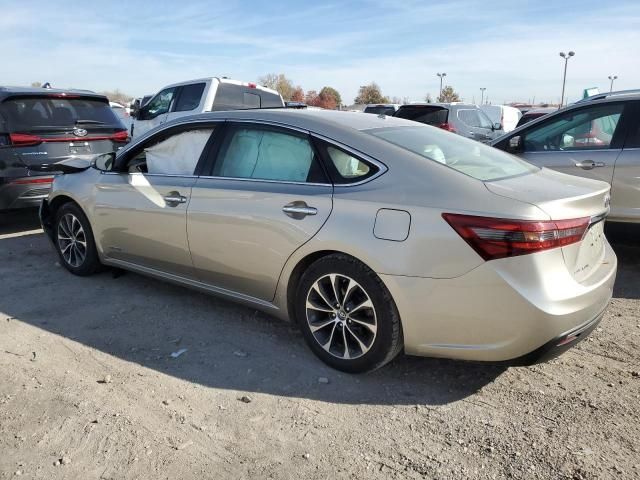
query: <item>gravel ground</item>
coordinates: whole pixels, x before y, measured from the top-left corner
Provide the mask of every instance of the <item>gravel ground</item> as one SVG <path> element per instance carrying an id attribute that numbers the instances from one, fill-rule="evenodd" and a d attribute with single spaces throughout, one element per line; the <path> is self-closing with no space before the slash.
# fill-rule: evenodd
<path id="1" fill-rule="evenodd" d="M 352 376 L 329 369 L 313 357 L 295 328 L 247 308 L 130 273 L 115 279 L 109 271 L 89 278 L 74 278 L 59 265 L 32 212 L 0 216 L 0 478 L 56 479 L 356 478 L 441 479 L 476 478 L 533 478 L 552 479 L 640 478 L 640 247 L 633 245 L 638 233 L 616 232 L 614 246 L 621 262 L 614 298 L 599 328 L 585 341 L 553 362 L 528 368 L 507 368 L 450 361 L 403 357 L 371 375 Z M 170 355 L 185 349 L 176 359 Z"/>

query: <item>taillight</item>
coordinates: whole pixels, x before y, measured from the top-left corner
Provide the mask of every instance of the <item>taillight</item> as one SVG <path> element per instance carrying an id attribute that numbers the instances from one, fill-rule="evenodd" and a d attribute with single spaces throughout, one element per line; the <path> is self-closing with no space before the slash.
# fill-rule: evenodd
<path id="1" fill-rule="evenodd" d="M 43 139 L 40 137 L 35 135 L 16 133 L 9 134 L 10 144 L 18 146 L 30 146 L 37 145 L 43 142 Z"/>
<path id="2" fill-rule="evenodd" d="M 27 178 L 23 178 L 12 181 L 11 184 L 18 184 L 22 185 L 27 184 L 51 184 L 53 181 L 53 177 L 31 177 Z"/>
<path id="3" fill-rule="evenodd" d="M 567 220 L 545 221 L 538 221 L 516 220 L 446 213 L 442 213 L 443 217 L 460 236 L 485 260 L 490 260 L 527 254 L 564 246 L 579 242 L 588 228 L 590 221 L 589 217 Z"/>
<path id="4" fill-rule="evenodd" d="M 456 130 L 455 127 L 451 124 L 447 122 L 445 122 L 438 125 L 438 128 L 440 128 L 450 132 L 454 132 L 455 134 Z"/>
<path id="5" fill-rule="evenodd" d="M 248 83 L 248 88 L 253 89 L 257 88 L 257 84 L 255 83 Z"/>
<path id="6" fill-rule="evenodd" d="M 129 140 L 129 134 L 127 130 L 123 130 L 116 133 L 111 136 L 110 139 L 116 142 L 128 142 Z"/>

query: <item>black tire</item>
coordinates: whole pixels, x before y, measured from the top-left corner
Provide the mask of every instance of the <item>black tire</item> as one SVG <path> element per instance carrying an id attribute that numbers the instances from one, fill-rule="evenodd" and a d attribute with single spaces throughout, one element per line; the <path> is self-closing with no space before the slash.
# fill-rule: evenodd
<path id="1" fill-rule="evenodd" d="M 323 362 L 336 369 L 350 373 L 363 373 L 379 368 L 392 360 L 403 349 L 403 337 L 399 313 L 389 291 L 378 276 L 368 267 L 353 257 L 342 254 L 332 254 L 318 260 L 308 267 L 302 276 L 298 285 L 294 302 L 296 317 L 307 343 L 311 349 Z M 332 298 L 341 297 L 347 305 L 337 310 L 332 305 L 333 312 L 319 311 L 307 308 L 308 296 L 314 306 L 324 307 Z M 364 299 L 368 298 L 373 306 L 373 312 L 369 308 L 365 311 L 357 305 L 368 304 Z M 364 327 L 364 322 L 375 324 L 376 329 L 375 334 L 370 327 Z M 312 333 L 311 323 L 316 327 L 327 323 L 327 327 L 321 327 Z M 318 294 L 318 287 L 326 294 L 326 298 Z M 337 285 L 337 289 L 332 290 L 326 285 Z M 356 315 L 364 315 L 368 318 L 360 317 L 360 321 L 356 320 Z M 353 311 L 349 313 L 349 305 L 353 306 Z M 360 334 L 357 341 L 355 332 Z M 360 345 L 368 347 L 366 351 Z M 354 292 L 349 296 L 348 290 Z M 352 279 L 356 284 L 349 283 Z M 353 296 L 358 297 L 352 302 Z"/>
<path id="2" fill-rule="evenodd" d="M 67 270 L 76 275 L 81 276 L 87 276 L 95 273 L 100 270 L 102 266 L 99 259 L 91 226 L 87 218 L 79 206 L 69 201 L 56 210 L 53 228 L 53 241 L 61 263 Z M 70 259 L 63 253 L 63 249 L 68 246 L 69 241 L 60 239 L 61 234 L 63 237 L 65 231 L 69 231 L 69 227 L 68 223 L 64 223 L 70 218 L 69 215 L 76 219 L 82 230 L 82 235 L 79 234 L 77 240 L 79 244 L 77 251 L 82 251 L 82 240 L 87 244 L 84 247 L 84 257 L 79 261 L 81 255 L 77 254 Z M 75 229 L 78 225 L 73 223 Z M 61 221 L 63 224 L 61 228 Z"/>

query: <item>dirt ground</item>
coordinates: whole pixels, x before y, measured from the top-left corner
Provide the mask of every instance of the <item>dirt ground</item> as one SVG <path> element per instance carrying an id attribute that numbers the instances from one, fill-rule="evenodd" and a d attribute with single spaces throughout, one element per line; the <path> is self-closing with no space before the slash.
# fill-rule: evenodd
<path id="1" fill-rule="evenodd" d="M 601 325 L 587 341 L 550 363 L 527 368 L 508 368 L 440 360 L 403 357 L 371 375 L 353 376 L 328 369 L 311 354 L 295 328 L 250 309 L 133 274 L 114 278 L 110 271 L 88 278 L 75 278 L 58 265 L 56 256 L 39 228 L 32 212 L 0 216 L 0 478 L 75 479 L 110 479 L 379 478 L 418 479 L 502 478 L 551 479 L 640 478 L 640 250 L 637 233 L 617 232 L 613 244 L 621 262 L 614 298 Z M 187 350 L 175 359 L 170 353 Z"/>

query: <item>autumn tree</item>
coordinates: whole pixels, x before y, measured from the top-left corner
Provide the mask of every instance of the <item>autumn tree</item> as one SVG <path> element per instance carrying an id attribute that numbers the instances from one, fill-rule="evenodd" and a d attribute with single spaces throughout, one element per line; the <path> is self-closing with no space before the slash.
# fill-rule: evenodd
<path id="1" fill-rule="evenodd" d="M 291 81 L 283 74 L 270 73 L 259 78 L 258 82 L 262 85 L 277 91 L 282 96 L 285 101 L 292 101 L 293 94 L 296 89 Z"/>
<path id="2" fill-rule="evenodd" d="M 41 82 L 32 82 L 30 87 L 39 88 L 43 85 L 42 84 Z"/>
<path id="3" fill-rule="evenodd" d="M 437 99 L 438 102 L 448 103 L 453 102 L 457 102 L 462 101 L 458 93 L 454 91 L 453 87 L 446 85 L 442 90 L 440 94 Z"/>
<path id="4" fill-rule="evenodd" d="M 311 90 L 306 93 L 304 100 L 307 105 L 316 106 L 316 105 L 319 101 L 318 95 L 317 91 L 313 90 Z"/>
<path id="5" fill-rule="evenodd" d="M 324 86 L 320 91 L 319 96 L 323 98 L 327 101 L 332 97 L 335 101 L 336 106 L 340 106 L 342 103 L 341 95 L 335 88 L 328 86 Z"/>
<path id="6" fill-rule="evenodd" d="M 299 102 L 304 102 L 305 98 L 305 94 L 304 91 L 301 86 L 297 86 L 294 90 L 292 94 L 291 99 L 290 101 Z"/>
<path id="7" fill-rule="evenodd" d="M 380 88 L 374 81 L 371 84 L 360 87 L 358 95 L 354 101 L 357 104 L 389 103 L 389 99 L 382 95 Z"/>

